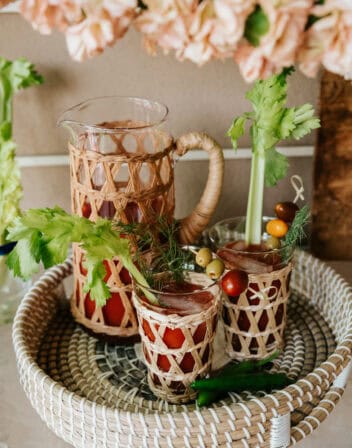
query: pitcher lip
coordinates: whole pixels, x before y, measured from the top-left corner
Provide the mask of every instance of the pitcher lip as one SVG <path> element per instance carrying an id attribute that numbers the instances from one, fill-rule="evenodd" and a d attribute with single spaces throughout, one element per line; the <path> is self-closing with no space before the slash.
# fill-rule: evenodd
<path id="1" fill-rule="evenodd" d="M 104 95 L 106 96 L 93 97 L 86 99 L 62 112 L 56 124 L 59 128 L 64 124 L 81 126 L 89 130 L 94 130 L 105 133 L 112 133 L 128 131 L 132 131 L 138 132 L 146 129 L 155 127 L 160 125 L 166 121 L 169 111 L 168 107 L 163 103 L 143 97 L 123 95 Z M 79 110 L 93 101 L 105 100 L 103 99 L 118 99 L 135 100 L 141 102 L 145 102 L 154 105 L 160 106 L 164 111 L 162 118 L 146 125 L 136 126 L 128 126 L 112 128 L 109 128 L 93 124 L 85 123 L 81 121 L 74 119 L 65 118 L 65 116 L 70 114 L 71 112 Z"/>

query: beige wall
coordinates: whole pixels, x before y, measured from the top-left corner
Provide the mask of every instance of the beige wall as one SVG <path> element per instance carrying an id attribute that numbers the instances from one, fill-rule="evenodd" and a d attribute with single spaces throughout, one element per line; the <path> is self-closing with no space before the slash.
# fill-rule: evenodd
<path id="1" fill-rule="evenodd" d="M 0 14 L 0 55 L 13 59 L 20 56 L 25 56 L 34 62 L 47 81 L 43 86 L 32 88 L 17 95 L 15 103 L 15 132 L 19 155 L 48 154 L 66 154 L 65 135 L 54 126 L 60 113 L 68 107 L 90 97 L 113 94 L 141 96 L 153 98 L 169 105 L 172 129 L 175 136 L 190 130 L 203 130 L 211 134 L 225 147 L 230 147 L 230 142 L 224 135 L 233 117 L 247 109 L 248 105 L 244 97 L 246 86 L 233 62 L 212 62 L 201 68 L 187 62 L 180 63 L 170 56 L 148 57 L 141 48 L 140 35 L 132 31 L 114 47 L 99 57 L 81 64 L 74 62 L 68 57 L 63 36 L 56 34 L 48 37 L 37 34 L 18 14 Z M 25 190 L 24 207 L 57 204 L 69 207 L 68 171 L 67 167 L 51 168 L 27 168 L 22 171 Z M 224 217 L 244 212 L 249 169 L 249 160 L 227 161 L 225 187 L 217 217 Z M 206 175 L 207 162 L 180 162 L 177 168 L 177 215 L 184 215 L 196 202 Z M 308 101 L 316 103 L 318 82 L 305 79 L 299 74 L 295 74 L 291 80 L 290 101 L 297 104 Z M 292 159 L 292 170 L 303 175 L 309 191 L 311 187 L 311 158 Z M 265 200 L 268 207 L 278 198 L 289 199 L 293 194 L 287 190 L 287 182 L 276 192 L 272 191 Z M 299 144 L 312 144 L 315 139 L 312 134 Z M 247 146 L 249 141 L 244 138 L 242 145 Z"/>

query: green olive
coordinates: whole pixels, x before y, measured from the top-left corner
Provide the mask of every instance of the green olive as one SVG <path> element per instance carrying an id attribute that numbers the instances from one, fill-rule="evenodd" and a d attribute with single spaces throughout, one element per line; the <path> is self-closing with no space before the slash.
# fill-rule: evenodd
<path id="1" fill-rule="evenodd" d="M 202 248 L 197 252 L 196 259 L 196 263 L 200 266 L 205 268 L 212 260 L 212 253 L 210 249 L 208 248 Z"/>
<path id="2" fill-rule="evenodd" d="M 206 273 L 210 278 L 215 280 L 220 278 L 224 271 L 225 267 L 223 262 L 219 259 L 214 259 L 207 265 L 206 269 Z"/>
<path id="3" fill-rule="evenodd" d="M 271 250 L 274 249 L 279 249 L 281 246 L 280 239 L 276 237 L 272 236 L 270 236 L 265 242 L 266 247 Z"/>

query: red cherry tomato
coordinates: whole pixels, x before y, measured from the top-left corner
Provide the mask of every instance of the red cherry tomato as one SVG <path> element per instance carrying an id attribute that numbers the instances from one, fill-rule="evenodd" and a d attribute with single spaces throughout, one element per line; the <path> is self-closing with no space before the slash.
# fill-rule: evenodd
<path id="1" fill-rule="evenodd" d="M 119 293 L 115 292 L 110 295 L 112 296 L 107 300 L 106 305 L 102 309 L 104 317 L 105 323 L 106 325 L 115 326 L 120 326 L 124 316 L 125 310 Z"/>
<path id="2" fill-rule="evenodd" d="M 157 364 L 160 369 L 166 372 L 168 372 L 169 371 L 171 366 L 167 356 L 159 354 L 157 360 Z"/>
<path id="3" fill-rule="evenodd" d="M 168 347 L 173 349 L 182 347 L 183 344 L 185 339 L 183 332 L 181 329 L 177 328 L 174 329 L 166 328 L 163 338 L 163 340 L 167 346 Z"/>
<path id="4" fill-rule="evenodd" d="M 234 269 L 235 270 L 228 271 L 223 277 L 221 281 L 221 285 L 224 292 L 229 296 L 235 297 L 240 295 L 244 291 L 248 288 L 248 276 L 246 272 L 240 270 Z"/>
<path id="5" fill-rule="evenodd" d="M 95 301 L 91 300 L 89 292 L 85 297 L 84 304 L 85 312 L 85 316 L 89 319 L 91 318 L 95 310 L 96 306 Z"/>
<path id="6" fill-rule="evenodd" d="M 82 216 L 86 218 L 89 218 L 91 214 L 92 208 L 91 210 L 91 206 L 89 202 L 84 202 L 84 203 L 82 207 Z"/>

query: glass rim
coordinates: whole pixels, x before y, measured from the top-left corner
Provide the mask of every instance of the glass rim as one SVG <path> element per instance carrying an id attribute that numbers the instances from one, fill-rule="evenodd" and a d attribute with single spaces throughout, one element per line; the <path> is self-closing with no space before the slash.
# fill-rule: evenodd
<path id="1" fill-rule="evenodd" d="M 201 273 L 193 271 L 186 271 L 188 272 L 206 276 L 211 282 L 212 281 L 210 284 L 201 288 L 194 290 L 190 292 L 164 292 L 160 290 L 155 289 L 151 287 L 147 287 L 143 285 L 134 279 L 132 279 L 132 286 L 137 285 L 143 292 L 143 288 L 144 289 L 154 294 L 160 295 L 160 294 L 174 297 L 181 296 L 191 296 L 197 293 L 206 291 L 215 286 L 219 286 L 219 280 L 215 280 L 213 282 L 212 279 L 205 274 L 207 273 Z M 163 273 L 160 274 L 166 274 L 167 272 Z"/>
<path id="2" fill-rule="evenodd" d="M 60 127 L 64 125 L 73 125 L 80 126 L 87 129 L 87 130 L 96 131 L 100 133 L 115 134 L 121 132 L 131 131 L 138 132 L 154 128 L 166 122 L 169 112 L 168 107 L 163 103 L 146 98 L 136 96 L 111 95 L 92 97 L 70 107 L 63 112 L 62 112 L 57 121 L 56 125 Z M 72 118 L 66 118 L 66 116 L 73 112 L 79 111 L 83 108 L 86 107 L 95 102 L 105 101 L 103 100 L 126 100 L 130 102 L 141 103 L 152 105 L 154 107 L 159 107 L 164 111 L 160 119 L 148 124 L 139 126 L 125 126 L 113 128 L 109 128 L 93 124 L 89 124 Z"/>
<path id="3" fill-rule="evenodd" d="M 208 234 L 211 242 L 216 247 L 216 251 L 220 250 L 224 250 L 230 252 L 237 253 L 241 253 L 247 255 L 254 255 L 275 253 L 279 253 L 283 250 L 289 248 L 294 249 L 295 245 L 289 244 L 284 244 L 278 248 L 263 250 L 262 251 L 256 250 L 255 251 L 243 250 L 232 248 L 228 248 L 223 245 L 218 247 L 212 235 L 212 231 L 216 229 L 214 227 L 225 224 L 229 222 L 233 222 L 234 220 L 243 218 L 244 221 L 247 216 L 239 216 L 237 217 L 229 218 L 219 221 L 212 226 L 209 230 Z M 261 220 L 270 220 L 275 219 L 275 217 L 263 216 Z"/>

